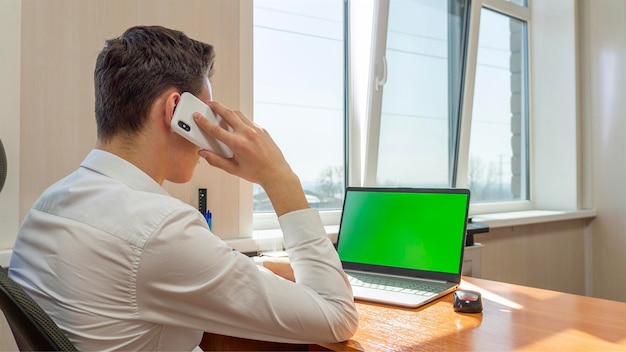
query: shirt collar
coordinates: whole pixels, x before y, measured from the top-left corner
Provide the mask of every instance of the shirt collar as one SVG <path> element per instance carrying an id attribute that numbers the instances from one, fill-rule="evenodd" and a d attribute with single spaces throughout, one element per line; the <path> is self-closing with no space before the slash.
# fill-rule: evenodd
<path id="1" fill-rule="evenodd" d="M 106 151 L 98 149 L 93 149 L 81 163 L 81 167 L 86 168 L 121 182 L 133 189 L 148 192 L 169 195 L 167 191 L 163 188 L 147 174 L 131 163 L 126 160 Z"/>

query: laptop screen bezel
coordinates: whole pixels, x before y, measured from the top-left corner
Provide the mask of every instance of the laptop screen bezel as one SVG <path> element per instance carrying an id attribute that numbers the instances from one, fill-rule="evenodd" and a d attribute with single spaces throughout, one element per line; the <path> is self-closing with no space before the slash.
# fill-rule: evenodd
<path id="1" fill-rule="evenodd" d="M 341 261 L 344 270 L 349 271 L 354 271 L 378 273 L 420 279 L 426 279 L 460 283 L 462 272 L 462 267 L 465 249 L 465 244 L 467 233 L 467 227 L 469 211 L 470 195 L 469 189 L 459 188 L 411 188 L 403 187 L 399 188 L 383 187 L 346 187 L 345 191 L 341 217 L 337 240 L 335 247 L 338 250 L 341 239 L 342 229 L 344 221 L 344 212 L 347 198 L 349 192 L 391 192 L 396 193 L 401 192 L 424 193 L 438 193 L 459 194 L 466 195 L 465 219 L 463 227 L 463 235 L 461 252 L 458 266 L 457 273 L 451 273 L 428 271 L 416 269 L 412 269 L 390 266 L 383 266 L 370 264 L 358 263 L 342 260 Z"/>

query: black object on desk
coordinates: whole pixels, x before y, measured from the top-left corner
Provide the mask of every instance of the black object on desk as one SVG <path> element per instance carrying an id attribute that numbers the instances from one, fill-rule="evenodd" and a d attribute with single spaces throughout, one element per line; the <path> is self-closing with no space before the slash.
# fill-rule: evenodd
<path id="1" fill-rule="evenodd" d="M 480 233 L 485 233 L 489 232 L 489 226 L 486 224 L 478 222 L 474 222 L 471 218 L 468 221 L 466 233 L 467 233 L 465 246 L 473 246 L 474 244 L 474 235 Z"/>
<path id="2" fill-rule="evenodd" d="M 478 291 L 464 290 L 455 290 L 453 297 L 453 307 L 456 312 L 467 313 L 478 313 L 482 312 L 482 302 L 481 295 Z"/>

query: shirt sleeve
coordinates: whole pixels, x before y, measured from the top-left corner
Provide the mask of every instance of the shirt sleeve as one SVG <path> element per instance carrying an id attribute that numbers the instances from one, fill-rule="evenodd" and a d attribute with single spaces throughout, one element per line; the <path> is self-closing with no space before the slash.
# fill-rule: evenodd
<path id="1" fill-rule="evenodd" d="M 147 321 L 231 336 L 270 341 L 296 343 L 320 343 L 344 341 L 353 335 L 357 327 L 358 318 L 350 287 L 334 247 L 326 235 L 317 211 L 311 208 L 282 215 L 279 219 L 284 235 L 286 249 L 289 254 L 296 279 L 295 283 L 284 279 L 257 265 L 248 257 L 228 247 L 222 240 L 211 233 L 204 220 L 196 210 L 190 207 L 173 213 L 156 231 L 145 246 L 137 267 L 136 280 L 136 296 L 139 318 Z"/>

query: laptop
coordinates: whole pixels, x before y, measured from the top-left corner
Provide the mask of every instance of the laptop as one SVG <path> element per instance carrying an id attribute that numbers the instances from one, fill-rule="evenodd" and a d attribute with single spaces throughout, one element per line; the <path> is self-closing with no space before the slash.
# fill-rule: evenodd
<path id="1" fill-rule="evenodd" d="M 468 189 L 410 188 L 385 188 L 347 187 L 337 241 L 337 250 L 344 269 L 350 280 L 355 299 L 413 308 L 426 304 L 455 290 L 460 285 L 470 194 Z"/>

